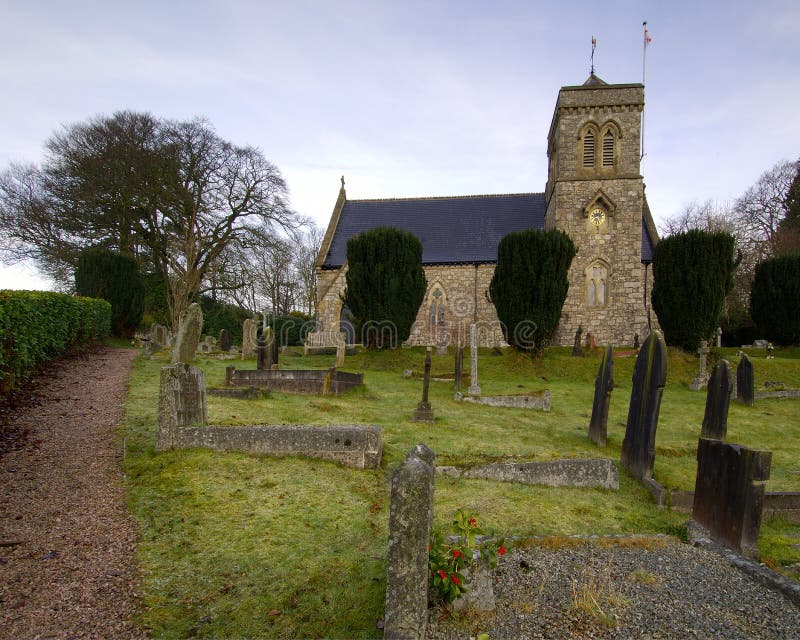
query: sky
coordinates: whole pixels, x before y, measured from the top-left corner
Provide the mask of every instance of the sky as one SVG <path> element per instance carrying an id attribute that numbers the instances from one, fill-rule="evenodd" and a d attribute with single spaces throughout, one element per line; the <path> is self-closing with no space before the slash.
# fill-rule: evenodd
<path id="1" fill-rule="evenodd" d="M 344 174 L 349 199 L 533 192 L 543 191 L 547 174 L 546 138 L 560 86 L 582 84 L 589 74 L 592 35 L 596 38 L 595 73 L 608 83 L 643 82 L 643 20 L 652 36 L 646 57 L 644 157 L 642 167 L 649 203 L 657 224 L 693 201 L 732 202 L 775 163 L 800 157 L 800 89 L 796 31 L 800 16 L 797 0 L 752 2 L 575 2 L 435 0 L 307 2 L 223 1 L 51 2 L 0 0 L 0 172 L 15 162 L 42 163 L 44 141 L 62 126 L 127 108 L 173 119 L 207 118 L 224 140 L 260 148 L 287 178 L 293 208 L 326 227 Z M 0 266 L 0 288 L 49 288 L 30 265 Z"/>

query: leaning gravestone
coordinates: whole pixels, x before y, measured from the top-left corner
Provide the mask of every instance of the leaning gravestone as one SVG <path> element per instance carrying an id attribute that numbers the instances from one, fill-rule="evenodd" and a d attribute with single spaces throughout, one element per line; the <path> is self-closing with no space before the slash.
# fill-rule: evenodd
<path id="1" fill-rule="evenodd" d="M 701 437 L 721 440 L 725 439 L 727 428 L 727 421 L 731 391 L 731 382 L 728 362 L 723 359 L 716 364 L 708 382 L 706 406 L 701 433 Z"/>
<path id="2" fill-rule="evenodd" d="M 219 346 L 221 351 L 225 352 L 229 352 L 232 345 L 230 333 L 228 330 L 224 328 L 220 330 L 218 341 Z"/>
<path id="3" fill-rule="evenodd" d="M 747 556 L 758 558 L 758 541 L 765 489 L 765 481 L 769 479 L 772 452 L 748 449 L 739 445 L 701 438 L 698 445 L 697 458 L 698 462 L 693 507 L 693 519 L 708 530 L 712 538 Z"/>
<path id="4" fill-rule="evenodd" d="M 383 637 L 389 640 L 421 640 L 425 637 L 427 624 L 428 549 L 433 513 L 435 453 L 423 444 L 418 444 L 408 454 L 392 477 L 387 564 L 386 599 Z"/>
<path id="5" fill-rule="evenodd" d="M 605 447 L 607 438 L 607 424 L 611 393 L 614 387 L 613 372 L 613 346 L 607 346 L 603 353 L 595 384 L 594 400 L 589 428 L 589 438 L 599 446 Z"/>
<path id="6" fill-rule="evenodd" d="M 206 394 L 204 375 L 200 369 L 184 363 L 180 363 L 161 368 L 156 435 L 156 450 L 163 450 L 175 447 L 175 435 L 177 430 L 187 427 L 205 425 L 207 421 Z"/>
<path id="7" fill-rule="evenodd" d="M 631 396 L 625 436 L 622 447 L 621 462 L 639 480 L 652 479 L 655 451 L 655 439 L 661 400 L 666 381 L 667 365 L 667 355 L 665 342 L 660 332 L 654 331 L 646 339 L 637 357 L 633 374 Z"/>
<path id="8" fill-rule="evenodd" d="M 572 355 L 577 357 L 583 355 L 581 344 L 581 336 L 583 329 L 580 324 L 574 336 L 574 341 Z"/>
<path id="9" fill-rule="evenodd" d="M 203 320 L 202 310 L 198 303 L 192 303 L 182 315 L 180 320 L 178 332 L 172 354 L 172 364 L 180 362 L 188 364 L 194 361 L 201 335 Z"/>
<path id="10" fill-rule="evenodd" d="M 481 394 L 481 389 L 478 383 L 478 340 L 476 324 L 472 323 L 470 330 L 470 354 L 471 376 L 471 383 L 468 389 L 469 395 L 478 396 Z"/>
<path id="11" fill-rule="evenodd" d="M 242 359 L 247 359 L 253 357 L 257 343 L 258 322 L 249 318 L 244 320 L 243 324 L 242 347 Z"/>
<path id="12" fill-rule="evenodd" d="M 736 376 L 737 382 L 737 398 L 745 404 L 749 406 L 753 406 L 755 397 L 754 386 L 754 375 L 753 366 L 746 354 L 742 354 L 741 359 L 737 368 Z"/>

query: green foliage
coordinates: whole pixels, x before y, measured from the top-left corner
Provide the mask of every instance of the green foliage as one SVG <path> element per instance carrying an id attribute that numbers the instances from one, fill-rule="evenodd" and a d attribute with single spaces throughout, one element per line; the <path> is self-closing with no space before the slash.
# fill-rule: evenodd
<path id="1" fill-rule="evenodd" d="M 796 164 L 797 169 L 794 178 L 785 198 L 784 203 L 786 210 L 786 214 L 784 219 L 781 223 L 781 228 L 800 228 L 800 160 Z"/>
<path id="2" fill-rule="evenodd" d="M 765 261 L 757 265 L 751 290 L 750 313 L 760 332 L 768 339 L 782 345 L 800 344 L 800 254 L 776 257 Z"/>
<path id="3" fill-rule="evenodd" d="M 361 330 L 368 347 L 398 346 L 408 338 L 428 284 L 422 266 L 422 244 L 413 234 L 390 227 L 379 227 L 352 237 L 347 244 L 347 257 L 348 267 L 344 303 L 352 312 L 357 329 Z M 391 327 L 393 345 L 386 344 L 385 335 L 380 331 L 368 331 L 367 322 Z"/>
<path id="4" fill-rule="evenodd" d="M 208 296 L 201 296 L 200 303 L 203 314 L 203 333 L 207 335 L 218 336 L 220 330 L 224 328 L 228 331 L 234 343 L 241 343 L 242 337 L 242 328 L 244 320 L 252 317 L 252 313 L 244 308 L 231 304 L 214 300 Z"/>
<path id="5" fill-rule="evenodd" d="M 171 319 L 168 301 L 169 291 L 169 284 L 163 275 L 157 272 L 151 272 L 143 274 L 143 280 L 145 287 L 145 292 L 143 302 L 144 310 L 142 320 L 143 326 L 148 326 L 154 322 L 170 327 L 171 325 Z"/>
<path id="6" fill-rule="evenodd" d="M 19 385 L 41 364 L 62 354 L 73 345 L 105 338 L 109 335 L 112 311 L 111 306 L 107 301 L 94 298 L 75 297 L 59 293 L 35 291 L 6 291 L 0 291 L 0 390 L 7 392 Z"/>
<path id="7" fill-rule="evenodd" d="M 552 337 L 558 326 L 564 301 L 569 287 L 568 270 L 577 250 L 574 244 L 567 234 L 559 230 L 529 230 L 507 234 L 499 243 L 497 265 L 490 286 L 490 294 L 503 328 L 506 341 L 517 349 L 540 351 Z"/>
<path id="8" fill-rule="evenodd" d="M 733 286 L 734 254 L 734 238 L 728 233 L 691 230 L 684 233 L 675 234 L 660 241 L 654 250 L 652 303 L 668 345 L 677 346 L 690 351 L 696 350 L 701 340 L 711 339 L 719 325 L 724 299 Z"/>
<path id="9" fill-rule="evenodd" d="M 75 274 L 75 282 L 77 295 L 107 300 L 112 306 L 111 330 L 114 336 L 132 337 L 142 318 L 144 294 L 144 284 L 134 257 L 99 247 L 91 247 L 80 253 Z"/>
<path id="10" fill-rule="evenodd" d="M 301 312 L 294 311 L 286 315 L 279 315 L 274 317 L 269 313 L 265 320 L 273 327 L 278 340 L 278 346 L 302 346 L 304 338 L 313 327 L 311 323 L 312 317 Z"/>

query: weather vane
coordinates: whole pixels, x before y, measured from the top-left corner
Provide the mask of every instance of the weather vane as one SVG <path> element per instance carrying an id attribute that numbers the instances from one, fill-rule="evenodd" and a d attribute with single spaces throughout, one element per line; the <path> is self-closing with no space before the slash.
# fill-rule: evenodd
<path id="1" fill-rule="evenodd" d="M 341 177 L 341 187 L 344 188 L 345 186 L 345 179 L 343 175 Z"/>
<path id="2" fill-rule="evenodd" d="M 591 75 L 594 75 L 594 58 L 595 50 L 597 42 L 595 37 L 593 35 L 591 41 L 592 46 L 591 51 Z"/>

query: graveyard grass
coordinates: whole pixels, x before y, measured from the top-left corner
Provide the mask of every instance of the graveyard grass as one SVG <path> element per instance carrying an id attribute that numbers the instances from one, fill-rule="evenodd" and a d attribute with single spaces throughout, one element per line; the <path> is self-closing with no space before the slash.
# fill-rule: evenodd
<path id="1" fill-rule="evenodd" d="M 452 381 L 431 381 L 430 394 L 435 423 L 416 423 L 409 420 L 421 396 L 422 380 L 402 377 L 405 368 L 421 374 L 425 358 L 422 348 L 348 355 L 344 370 L 365 372 L 365 387 L 341 396 L 324 397 L 278 394 L 255 402 L 208 396 L 209 422 L 215 425 L 365 423 L 382 427 L 383 461 L 378 470 L 358 470 L 323 461 L 192 450 L 154 453 L 159 369 L 169 364 L 167 353 L 136 360 L 126 407 L 126 469 L 129 507 L 142 528 L 138 555 L 143 607 L 138 619 L 157 637 L 380 637 L 376 622 L 383 617 L 390 475 L 413 445 L 423 441 L 437 453 L 437 464 L 471 465 L 492 462 L 604 457 L 620 460 L 635 357 L 616 357 L 606 448 L 598 448 L 586 437 L 601 349 L 581 358 L 570 357 L 571 348 L 551 348 L 538 360 L 506 349 L 500 356 L 482 348 L 478 364 L 483 395 L 524 393 L 550 389 L 554 406 L 549 413 L 454 402 Z M 576 534 L 658 533 L 682 535 L 689 515 L 655 507 L 648 492 L 621 468 L 619 491 L 536 487 L 480 480 L 436 479 L 434 526 L 446 528 L 460 507 L 480 514 L 483 526 L 505 536 L 562 536 Z M 705 393 L 687 389 L 697 369 L 697 356 L 671 351 L 656 443 L 655 479 L 669 488 L 693 490 L 696 468 L 695 453 L 705 406 Z M 800 425 L 797 400 L 757 400 L 754 408 L 731 403 L 727 441 L 774 452 L 768 491 L 800 490 Z M 761 559 L 774 566 L 799 562 L 800 527 L 776 518 L 761 525 Z M 760 351 L 752 351 L 757 390 L 773 379 L 800 388 L 800 349 L 786 349 L 768 362 Z M 226 365 L 255 369 L 255 362 L 198 357 L 209 387 L 223 386 Z M 299 356 L 281 356 L 285 368 L 328 368 L 335 356 Z M 433 356 L 432 376 L 452 374 L 453 356 Z M 735 368 L 735 350 L 721 350 Z"/>

